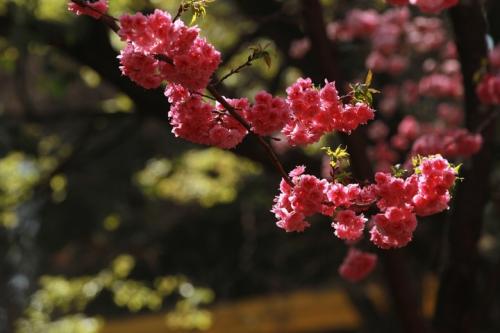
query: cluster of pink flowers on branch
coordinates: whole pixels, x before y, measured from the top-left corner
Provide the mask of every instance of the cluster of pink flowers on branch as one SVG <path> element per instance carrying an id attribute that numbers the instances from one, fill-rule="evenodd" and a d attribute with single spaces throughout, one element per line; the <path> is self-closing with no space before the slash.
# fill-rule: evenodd
<path id="1" fill-rule="evenodd" d="M 405 246 L 411 241 L 417 225 L 417 216 L 428 216 L 446 210 L 451 197 L 449 191 L 455 182 L 458 171 L 445 159 L 438 155 L 423 158 L 415 157 L 413 173 L 406 178 L 401 178 L 401 175 L 381 172 L 376 173 L 374 184 L 362 185 L 354 183 L 345 184 L 336 180 L 321 179 L 305 173 L 305 166 L 299 166 L 289 173 L 293 184 L 289 184 L 283 179 L 280 185 L 280 194 L 276 196 L 272 210 L 278 220 L 276 225 L 288 232 L 302 232 L 310 226 L 306 218 L 316 214 L 321 214 L 332 218 L 332 227 L 336 236 L 351 245 L 361 240 L 365 230 L 368 230 L 370 241 L 378 247 L 384 249 L 399 248 Z M 375 266 L 373 256 L 351 251 L 340 269 L 341 275 L 353 281 L 364 277 Z M 371 262 L 361 273 L 359 268 L 354 269 L 358 260 Z M 371 209 L 376 208 L 379 212 L 369 218 L 364 215 Z M 360 274 L 350 274 L 351 270 Z"/>
<path id="2" fill-rule="evenodd" d="M 310 78 L 300 78 L 286 89 L 287 98 L 277 97 L 263 91 L 257 93 L 253 104 L 246 98 L 230 99 L 220 95 L 211 80 L 221 61 L 220 53 L 200 35 L 197 27 L 186 26 L 178 17 L 172 18 L 168 13 L 158 10 L 147 16 L 141 13 L 121 16 L 117 23 L 106 13 L 107 1 L 70 1 L 69 9 L 79 15 L 84 14 L 99 19 L 102 15 L 126 44 L 119 57 L 121 72 L 143 88 L 157 88 L 166 83 L 165 94 L 172 106 L 168 114 L 174 135 L 196 143 L 230 149 L 239 144 L 247 134 L 255 134 L 284 178 L 280 184 L 280 194 L 275 198 L 272 210 L 278 220 L 277 226 L 289 232 L 301 232 L 310 226 L 306 219 L 315 214 L 330 216 L 334 235 L 352 245 L 361 240 L 367 229 L 370 241 L 380 248 L 386 249 L 403 247 L 410 242 L 417 224 L 417 216 L 426 216 L 446 210 L 451 197 L 449 191 L 455 182 L 457 171 L 440 155 L 416 158 L 412 173 L 405 178 L 399 169 L 394 174 L 380 172 L 376 174 L 374 183 L 368 185 L 349 182 L 350 177 L 344 170 L 349 164 L 347 151 L 340 148 L 334 151 L 327 149 L 331 167 L 330 178 L 322 179 L 305 173 L 305 166 L 298 166 L 287 175 L 271 147 L 263 137 L 279 132 L 288 139 L 290 146 L 317 143 L 323 135 L 335 131 L 349 133 L 374 118 L 374 111 L 371 107 L 374 89 L 370 88 L 372 76 L 370 71 L 364 83 L 354 84 L 345 96 L 340 97 L 334 82 L 327 82 L 321 87 L 316 87 Z M 352 282 L 364 278 L 375 266 L 377 256 L 351 248 L 339 271 L 342 276 Z M 408 11 L 396 10 L 384 16 L 385 25 L 374 22 L 378 14 L 359 21 L 353 16 L 350 24 L 356 26 L 357 33 L 362 33 L 367 26 L 371 34 L 380 28 L 380 37 L 386 26 L 400 26 L 407 20 Z M 407 121 L 400 130 L 407 140 L 415 140 L 421 132 L 417 122 Z M 400 34 L 400 30 L 393 39 L 376 42 L 376 47 L 387 53 Z M 389 131 L 380 125 L 372 134 L 375 139 L 384 138 Z M 231 75 L 247 65 L 245 64 L 221 79 Z"/>
<path id="3" fill-rule="evenodd" d="M 261 135 L 269 135 L 281 131 L 288 138 L 288 142 L 293 145 L 301 145 L 317 142 L 324 134 L 335 130 L 349 132 L 366 122 L 374 117 L 374 111 L 366 103 L 342 104 L 338 97 L 334 83 L 327 82 L 321 90 L 316 89 L 312 84 L 312 80 L 299 78 L 287 91 L 288 95 L 287 99 L 275 97 L 264 91 L 259 92 L 255 97 L 255 102 L 252 106 L 246 98 L 226 100 L 232 107 L 251 128 L 254 133 Z M 217 146 L 221 148 L 232 148 L 239 144 L 248 133 L 247 129 L 226 111 L 223 106 L 218 103 L 213 107 L 210 103 L 203 100 L 201 93 L 195 93 L 191 92 L 181 85 L 171 84 L 166 88 L 166 95 L 172 105 L 169 114 L 175 135 L 196 143 Z"/>
<path id="4" fill-rule="evenodd" d="M 155 88 L 160 86 L 162 82 L 166 81 L 179 84 L 190 90 L 198 90 L 203 89 L 207 86 L 212 75 L 220 63 L 220 53 L 203 38 L 199 37 L 199 29 L 195 27 L 188 27 L 180 20 L 173 21 L 169 13 L 156 9 L 153 14 L 147 15 L 140 13 L 132 15 L 124 15 L 120 17 L 120 27 L 119 34 L 122 40 L 127 41 L 127 47 L 121 52 L 120 59 L 122 73 L 128 76 L 135 82 L 145 88 Z"/>
<path id="5" fill-rule="evenodd" d="M 333 217 L 332 227 L 336 236 L 347 241 L 359 241 L 366 226 L 370 226 L 371 242 L 382 248 L 396 248 L 404 246 L 410 241 L 417 224 L 416 216 L 427 216 L 447 209 L 450 198 L 449 190 L 455 182 L 457 171 L 440 154 L 424 158 L 418 158 L 412 174 L 405 179 L 383 172 L 376 173 L 374 184 L 364 185 L 350 183 L 346 185 L 335 180 L 331 181 L 306 174 L 304 165 L 297 167 L 290 174 L 293 186 L 282 180 L 280 187 L 280 193 L 276 198 L 272 211 L 278 220 L 276 225 L 288 232 L 302 232 L 311 225 L 306 218 L 315 214 L 320 214 Z M 380 212 L 372 217 L 370 223 L 362 213 L 372 206 L 376 206 Z"/>
<path id="6" fill-rule="evenodd" d="M 334 83 L 326 81 L 324 87 L 319 90 L 314 87 L 312 82 L 309 78 L 304 79 L 300 78 L 291 86 L 287 90 L 287 101 L 291 111 L 290 121 L 286 125 L 283 132 L 292 145 L 297 145 L 313 143 L 318 141 L 323 134 L 336 130 L 349 133 L 360 125 L 374 118 L 374 110 L 366 103 L 354 101 L 350 104 L 343 105 L 340 101 L 337 90 Z"/>
<path id="7" fill-rule="evenodd" d="M 248 133 L 244 126 L 226 112 L 224 108 L 218 103 L 215 106 L 203 100 L 201 95 L 190 93 L 187 89 L 180 85 L 174 84 L 170 84 L 165 91 L 171 105 L 169 113 L 170 122 L 173 127 L 172 131 L 177 136 L 198 144 L 212 145 L 222 148 L 232 148 L 239 144 Z M 248 112 L 249 106 L 247 99 L 236 99 L 227 101 L 240 113 Z"/>

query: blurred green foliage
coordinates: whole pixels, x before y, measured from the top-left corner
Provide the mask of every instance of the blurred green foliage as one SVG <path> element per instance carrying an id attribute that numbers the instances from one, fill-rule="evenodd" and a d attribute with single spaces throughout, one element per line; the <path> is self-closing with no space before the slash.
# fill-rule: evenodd
<path id="1" fill-rule="evenodd" d="M 120 255 L 113 261 L 109 267 L 92 276 L 84 276 L 76 278 L 68 278 L 61 276 L 42 276 L 39 281 L 40 289 L 33 294 L 24 315 L 16 324 L 16 333 L 98 333 L 104 322 L 103 318 L 86 316 L 83 311 L 101 292 L 107 291 L 112 293 L 114 303 L 119 307 L 126 307 L 131 313 L 146 309 L 153 311 L 161 308 L 167 297 L 172 298 L 175 304 L 173 310 L 166 315 L 166 324 L 171 328 L 196 329 L 208 329 L 212 323 L 211 313 L 198 307 L 213 302 L 214 294 L 210 289 L 194 287 L 184 276 L 171 276 L 159 277 L 152 286 L 144 282 L 128 278 L 135 265 L 135 259 L 129 255 Z"/>
<path id="2" fill-rule="evenodd" d="M 172 200 L 181 204 L 195 202 L 205 207 L 209 207 L 219 204 L 233 202 L 236 198 L 238 188 L 246 177 L 261 174 L 261 168 L 255 163 L 247 159 L 239 157 L 230 152 L 215 148 L 209 148 L 201 150 L 190 150 L 173 160 L 163 158 L 150 160 L 144 169 L 137 173 L 135 177 L 137 183 L 146 195 L 155 198 Z"/>
<path id="3" fill-rule="evenodd" d="M 40 171 L 36 160 L 21 152 L 11 152 L 4 157 L 0 159 L 0 226 L 11 228 L 15 227 L 18 223 L 17 219 L 16 208 L 18 204 L 22 202 L 31 195 L 33 186 L 36 184 L 40 177 Z"/>
<path id="4" fill-rule="evenodd" d="M 56 135 L 40 136 L 36 127 L 32 128 L 27 128 L 27 133 L 39 138 L 37 145 L 37 155 L 29 155 L 20 151 L 12 151 L 2 158 L 0 158 L 0 226 L 8 228 L 13 228 L 17 226 L 17 208 L 31 197 L 35 188 L 45 182 L 47 182 L 51 191 L 53 201 L 58 202 L 63 201 L 66 195 L 67 180 L 63 174 L 54 173 L 59 163 L 65 159 L 71 153 L 72 147 L 66 143 L 62 142 L 60 138 Z"/>

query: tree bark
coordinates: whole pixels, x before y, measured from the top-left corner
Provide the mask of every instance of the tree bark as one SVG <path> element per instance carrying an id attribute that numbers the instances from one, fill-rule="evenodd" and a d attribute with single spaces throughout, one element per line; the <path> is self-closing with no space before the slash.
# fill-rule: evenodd
<path id="1" fill-rule="evenodd" d="M 442 273 L 434 322 L 434 326 L 438 332 L 452 332 L 456 333 L 477 332 L 477 314 L 475 310 L 478 300 L 476 296 L 477 288 L 478 255 L 477 246 L 481 231 L 484 209 L 489 197 L 489 178 L 491 170 L 492 157 L 492 147 L 494 135 L 494 122 L 490 121 L 484 128 L 483 135 L 484 142 L 481 151 L 474 155 L 461 174 L 465 180 L 458 185 L 457 192 L 453 201 L 453 209 L 449 217 L 449 229 L 447 249 L 447 256 Z M 455 34 L 455 39 L 462 68 L 463 80 L 465 96 L 466 126 L 470 131 L 475 131 L 488 118 L 489 114 L 479 103 L 475 90 L 474 73 L 480 68 L 482 59 L 486 58 L 487 52 L 485 38 L 487 30 L 486 23 L 479 0 L 463 1 L 458 5 L 450 10 L 449 14 Z"/>

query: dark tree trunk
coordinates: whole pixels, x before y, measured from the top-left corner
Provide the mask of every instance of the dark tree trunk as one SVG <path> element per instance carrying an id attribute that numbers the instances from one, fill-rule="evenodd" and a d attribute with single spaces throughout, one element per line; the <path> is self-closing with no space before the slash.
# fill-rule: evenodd
<path id="1" fill-rule="evenodd" d="M 473 157 L 466 165 L 461 175 L 465 179 L 458 186 L 453 203 L 453 209 L 449 217 L 449 232 L 447 236 L 447 255 L 441 279 L 434 324 L 438 332 L 452 332 L 456 333 L 477 332 L 477 314 L 475 310 L 477 306 L 477 282 L 478 256 L 477 245 L 481 231 L 484 209 L 489 197 L 489 178 L 491 170 L 492 156 L 492 143 L 494 136 L 494 122 L 490 120 L 488 124 L 489 111 L 481 107 L 475 92 L 474 73 L 480 68 L 482 59 L 486 58 L 486 22 L 479 0 L 463 1 L 449 12 L 455 34 L 455 38 L 461 63 L 465 93 L 466 127 L 473 132 L 480 127 L 484 128 L 483 133 L 484 144 L 480 152 Z"/>

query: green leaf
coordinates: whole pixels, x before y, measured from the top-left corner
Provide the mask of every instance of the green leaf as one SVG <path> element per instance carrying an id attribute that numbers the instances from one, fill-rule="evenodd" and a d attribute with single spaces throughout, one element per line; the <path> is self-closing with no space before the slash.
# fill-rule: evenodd
<path id="1" fill-rule="evenodd" d="M 407 172 L 407 170 L 402 167 L 401 164 L 398 164 L 394 166 L 391 166 L 391 174 L 395 177 L 400 178 L 404 177 L 404 176 Z"/>

